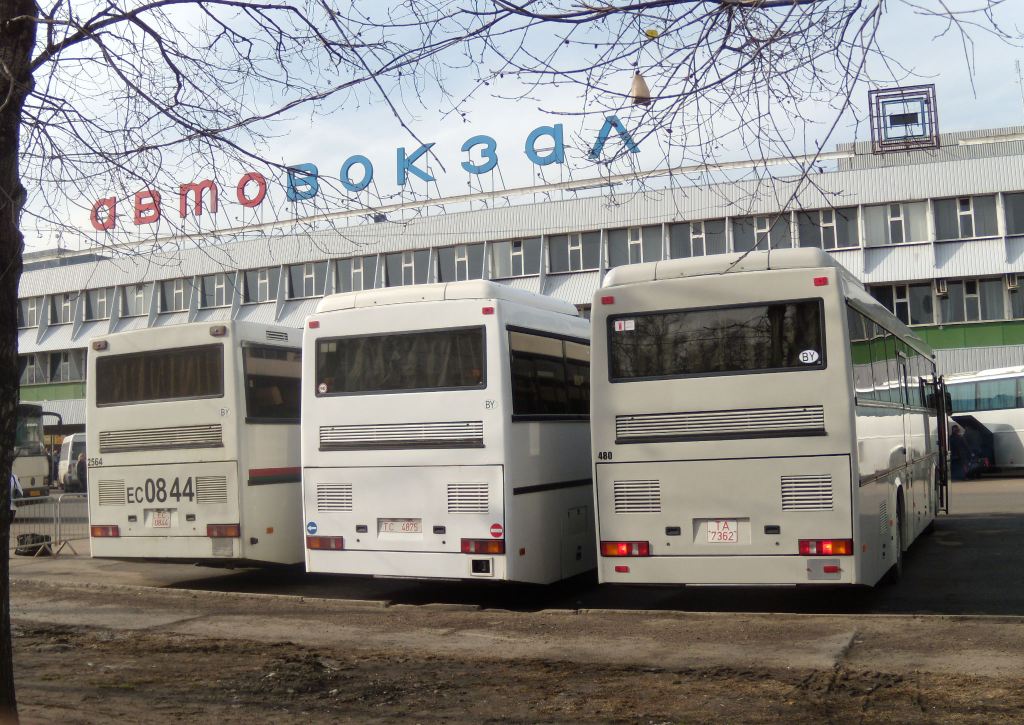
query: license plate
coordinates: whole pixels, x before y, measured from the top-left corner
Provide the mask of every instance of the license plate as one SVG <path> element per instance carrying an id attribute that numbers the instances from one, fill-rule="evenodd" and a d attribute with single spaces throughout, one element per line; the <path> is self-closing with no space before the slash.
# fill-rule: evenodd
<path id="1" fill-rule="evenodd" d="M 42 492 L 38 490 L 31 490 L 33 491 L 29 491 L 29 497 L 38 497 L 42 495 Z"/>
<path id="2" fill-rule="evenodd" d="M 388 518 L 386 519 L 378 519 L 378 529 L 379 533 L 400 533 L 415 534 L 422 533 L 422 519 L 394 518 Z"/>
<path id="3" fill-rule="evenodd" d="M 171 528 L 171 512 L 167 510 L 156 510 L 152 512 L 150 521 L 152 528 Z"/>
<path id="4" fill-rule="evenodd" d="M 707 539 L 708 543 L 738 543 L 738 520 L 719 519 L 707 521 Z"/>

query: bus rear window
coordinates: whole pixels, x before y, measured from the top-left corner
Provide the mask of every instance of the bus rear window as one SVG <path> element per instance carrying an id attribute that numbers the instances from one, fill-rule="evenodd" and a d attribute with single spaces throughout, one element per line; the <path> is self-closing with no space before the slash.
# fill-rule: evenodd
<path id="1" fill-rule="evenodd" d="M 258 345 L 243 346 L 243 361 L 245 376 L 246 404 L 246 422 L 298 422 L 300 418 L 301 382 L 301 352 L 297 350 Z"/>
<path id="2" fill-rule="evenodd" d="M 484 327 L 322 339 L 317 342 L 316 377 L 317 395 L 481 388 L 485 387 Z"/>
<path id="3" fill-rule="evenodd" d="M 98 357 L 96 363 L 96 405 L 103 406 L 223 396 L 224 391 L 223 346 L 219 344 L 152 351 Z"/>
<path id="4" fill-rule="evenodd" d="M 769 372 L 799 369 L 821 369 L 825 366 L 821 300 L 798 301 L 626 315 L 608 318 L 608 331 L 611 381 L 622 380 Z"/>

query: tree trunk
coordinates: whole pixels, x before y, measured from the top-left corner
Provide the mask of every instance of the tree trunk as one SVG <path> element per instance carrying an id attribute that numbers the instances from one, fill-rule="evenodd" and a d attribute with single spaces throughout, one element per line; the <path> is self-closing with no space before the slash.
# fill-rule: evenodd
<path id="1" fill-rule="evenodd" d="M 18 717 L 14 683 L 13 658 L 10 618 L 9 553 L 10 520 L 9 515 L 10 480 L 17 419 L 16 413 L 19 394 L 19 373 L 17 343 L 18 290 L 22 266 L 23 238 L 19 228 L 20 216 L 26 195 L 20 180 L 19 159 L 19 135 L 25 99 L 32 86 L 30 61 L 35 39 L 37 5 L 31 0 L 3 0 L 0 4 L 0 542 L 4 549 L 0 556 L 0 717 L 0 723 L 17 722 Z"/>

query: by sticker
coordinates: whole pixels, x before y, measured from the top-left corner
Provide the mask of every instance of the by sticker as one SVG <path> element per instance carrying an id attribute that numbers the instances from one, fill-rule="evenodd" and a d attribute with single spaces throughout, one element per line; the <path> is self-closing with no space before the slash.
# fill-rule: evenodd
<path id="1" fill-rule="evenodd" d="M 804 350 L 799 355 L 800 362 L 804 364 L 814 364 L 818 362 L 820 358 L 820 354 L 815 350 Z"/>
<path id="2" fill-rule="evenodd" d="M 320 383 L 318 386 L 318 392 L 322 394 L 323 394 L 327 393 L 328 387 L 326 383 Z"/>

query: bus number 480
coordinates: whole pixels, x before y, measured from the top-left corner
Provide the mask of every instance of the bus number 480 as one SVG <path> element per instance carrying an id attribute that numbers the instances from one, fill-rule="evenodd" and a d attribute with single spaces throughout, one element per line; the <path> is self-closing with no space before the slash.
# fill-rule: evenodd
<path id="1" fill-rule="evenodd" d="M 613 456 L 612 451 L 600 451 L 597 455 L 598 460 L 612 460 Z"/>
<path id="2" fill-rule="evenodd" d="M 190 502 L 194 500 L 194 491 L 192 477 L 188 477 L 183 486 L 177 476 L 169 486 L 164 478 L 146 479 L 144 486 L 128 487 L 126 493 L 127 503 L 163 503 L 171 499 L 179 502 L 186 497 Z"/>

